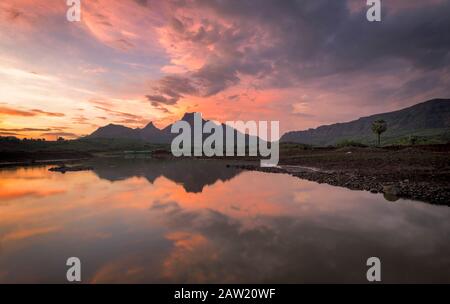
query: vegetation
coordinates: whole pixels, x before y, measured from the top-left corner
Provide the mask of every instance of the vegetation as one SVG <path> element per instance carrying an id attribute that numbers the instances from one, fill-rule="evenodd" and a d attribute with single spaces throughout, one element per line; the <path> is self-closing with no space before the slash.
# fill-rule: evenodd
<path id="1" fill-rule="evenodd" d="M 409 138 L 410 143 L 412 146 L 416 145 L 417 142 L 419 138 L 417 137 L 419 136 L 411 135 Z"/>
<path id="2" fill-rule="evenodd" d="M 89 139 L 85 138 L 74 140 L 67 140 L 47 141 L 39 139 L 37 140 L 27 139 L 21 140 L 14 137 L 0 137 L 0 152 L 64 152 L 68 151 L 77 152 L 85 152 L 89 153 L 98 152 L 109 152 L 132 151 L 150 151 L 158 149 L 168 149 L 168 145 L 154 144 L 149 143 L 138 140 L 116 139 Z"/>
<path id="3" fill-rule="evenodd" d="M 377 120 L 372 123 L 372 131 L 377 135 L 378 139 L 378 146 L 382 145 L 381 144 L 381 134 L 387 131 L 387 122 L 381 119 L 379 120 Z"/>
<path id="4" fill-rule="evenodd" d="M 336 146 L 339 148 L 346 147 L 366 147 L 368 146 L 360 142 L 352 140 L 343 140 L 339 142 L 338 142 Z"/>
<path id="5" fill-rule="evenodd" d="M 311 150 L 313 146 L 304 144 L 296 143 L 280 143 L 280 150 L 283 151 L 290 152 L 306 150 Z"/>
<path id="6" fill-rule="evenodd" d="M 364 117 L 348 122 L 321 126 L 317 128 L 301 131 L 288 132 L 282 136 L 280 142 L 293 142 L 325 147 L 331 145 L 335 146 L 339 142 L 346 139 L 353 140 L 369 145 L 377 145 L 377 136 L 373 136 L 372 126 L 373 122 L 379 120 L 384 120 L 387 124 L 389 128 L 386 132 L 382 134 L 382 144 L 385 145 L 395 144 L 400 139 L 413 135 L 419 136 L 421 140 L 425 140 L 425 137 L 434 143 L 448 143 L 448 136 L 444 135 L 450 133 L 450 99 L 435 99 L 402 110 Z"/>
<path id="7" fill-rule="evenodd" d="M 445 144 L 450 143 L 450 131 L 448 132 L 443 132 L 439 134 L 427 133 L 415 133 L 411 135 L 395 138 L 384 139 L 384 143 L 390 145 L 414 146 L 419 145 L 434 145 Z"/>

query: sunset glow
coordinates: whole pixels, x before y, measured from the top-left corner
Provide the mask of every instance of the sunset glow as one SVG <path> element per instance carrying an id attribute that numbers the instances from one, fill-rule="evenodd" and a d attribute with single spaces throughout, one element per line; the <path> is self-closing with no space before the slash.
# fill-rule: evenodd
<path id="1" fill-rule="evenodd" d="M 448 96 L 450 92 L 450 70 L 449 41 L 438 31 L 433 37 L 434 28 L 450 28 L 448 14 L 450 3 L 446 1 L 384 1 L 383 22 L 376 24 L 367 22 L 365 1 L 315 1 L 300 6 L 296 1 L 262 1 L 257 7 L 249 1 L 105 0 L 82 1 L 81 22 L 67 22 L 66 17 L 67 6 L 63 0 L 2 0 L 0 7 L 0 136 L 9 136 L 54 139 L 60 136 L 71 139 L 92 133 L 98 127 L 113 123 L 138 128 L 152 121 L 159 127 L 164 127 L 181 117 L 184 112 L 202 111 L 204 117 L 220 121 L 233 120 L 280 120 L 281 132 L 300 130 L 371 114 L 399 109 L 431 98 Z"/>

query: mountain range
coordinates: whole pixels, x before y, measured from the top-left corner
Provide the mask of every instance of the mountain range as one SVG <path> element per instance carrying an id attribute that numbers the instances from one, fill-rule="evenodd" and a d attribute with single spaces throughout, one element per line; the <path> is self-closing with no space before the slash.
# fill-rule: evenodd
<path id="1" fill-rule="evenodd" d="M 150 142 L 155 143 L 168 143 L 172 140 L 172 135 L 170 132 L 170 128 L 168 127 L 164 129 L 159 129 L 151 122 L 145 127 L 141 129 L 140 128 L 134 129 L 120 125 L 112 124 L 106 125 L 108 126 L 101 127 L 86 138 L 103 138 L 126 139 L 130 139 L 141 140 Z"/>
<path id="2" fill-rule="evenodd" d="M 178 134 L 171 133 L 172 124 L 162 129 L 157 128 L 151 121 L 146 127 L 133 129 L 120 125 L 111 124 L 101 127 L 91 134 L 86 137 L 92 139 L 104 138 L 109 139 L 134 139 L 156 144 L 170 144 L 172 141 Z M 181 120 L 188 122 L 192 131 L 194 127 L 194 117 L 195 113 L 186 113 Z M 226 144 L 225 138 L 227 129 L 232 129 L 235 133 L 235 142 L 236 142 L 237 134 L 242 134 L 242 133 L 224 124 L 221 124 L 222 128 L 224 131 L 224 144 Z M 244 137 L 247 145 L 251 137 L 251 136 L 245 134 Z M 202 119 L 202 127 L 209 121 Z M 207 138 L 210 134 L 203 134 L 203 139 Z"/>
<path id="3" fill-rule="evenodd" d="M 386 121 L 388 126 L 387 131 L 383 134 L 383 138 L 390 139 L 413 135 L 424 136 L 432 136 L 450 132 L 450 99 L 433 99 L 401 110 L 364 117 L 356 120 L 344 123 L 337 123 L 303 131 L 296 131 L 285 133 L 279 141 L 307 144 L 321 146 L 334 145 L 344 140 L 350 140 L 359 141 L 363 143 L 374 143 L 376 138 L 373 133 L 371 127 L 373 121 L 381 119 Z M 86 138 L 106 138 L 129 139 L 141 140 L 146 142 L 164 144 L 169 144 L 177 134 L 171 134 L 171 125 L 159 130 L 153 123 L 149 123 L 146 127 L 134 129 L 120 125 L 110 124 L 104 127 L 98 129 Z M 186 113 L 181 120 L 187 121 L 192 127 L 194 120 L 194 113 Z M 245 134 L 247 144 L 249 140 L 249 136 Z M 229 128 L 231 127 L 222 124 L 222 127 Z M 204 124 L 208 121 L 204 120 L 201 122 Z"/>
<path id="4" fill-rule="evenodd" d="M 383 120 L 387 122 L 388 130 L 382 135 L 385 140 L 392 141 L 403 137 L 412 135 L 423 136 L 434 136 L 450 132 L 450 99 L 433 99 L 401 110 L 364 117 L 350 122 L 333 124 L 303 131 L 288 132 L 282 136 L 281 141 L 286 142 L 300 143 L 321 146 L 334 145 L 344 140 L 351 140 L 358 141 L 362 143 L 375 143 L 376 138 L 371 129 L 372 123 L 376 120 Z"/>

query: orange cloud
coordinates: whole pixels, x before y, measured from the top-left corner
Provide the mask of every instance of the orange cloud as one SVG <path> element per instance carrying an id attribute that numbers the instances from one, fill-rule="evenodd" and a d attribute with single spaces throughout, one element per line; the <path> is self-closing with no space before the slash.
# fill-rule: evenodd
<path id="1" fill-rule="evenodd" d="M 434 97 L 448 95 L 448 64 L 445 39 L 433 34 L 446 26 L 445 0 L 401 0 L 386 3 L 387 12 L 397 17 L 380 29 L 359 22 L 356 16 L 366 4 L 359 0 L 335 1 L 329 11 L 325 1 L 312 6 L 298 5 L 288 8 L 284 2 L 260 1 L 257 11 L 243 1 L 112 1 L 108 0 L 82 1 L 82 19 L 80 23 L 70 23 L 65 20 L 67 6 L 64 0 L 12 0 L 0 2 L 0 37 L 2 44 L 0 72 L 8 77 L 0 87 L 0 99 L 32 109 L 36 107 L 47 110 L 57 108 L 61 113 L 0 107 L 0 116 L 12 116 L 1 126 L 14 128 L 26 126 L 41 127 L 46 117 L 63 117 L 65 112 L 73 124 L 67 133 L 87 134 L 108 121 L 141 128 L 152 117 L 162 127 L 181 117 L 184 111 L 202 111 L 207 118 L 221 120 L 280 120 L 282 132 L 346 120 L 376 112 L 392 110 Z M 386 63 L 391 80 L 372 72 L 371 62 Z M 89 100 L 111 100 L 118 102 L 98 105 L 109 110 L 108 115 L 92 109 Z M 428 20 L 439 20 L 420 32 L 411 30 Z M 81 102 L 86 116 L 79 117 L 71 105 Z M 398 92 L 405 84 L 407 96 L 399 96 Z M 395 45 L 404 45 L 407 36 L 410 47 L 406 50 Z M 416 83 L 423 83 L 424 89 L 411 89 Z M 3 135 L 12 135 L 18 132 L 2 131 Z M 372 41 L 380 47 L 371 46 Z"/>
<path id="2" fill-rule="evenodd" d="M 37 109 L 29 110 L 22 110 L 14 109 L 6 107 L 0 107 L 0 114 L 2 114 L 8 116 L 17 116 L 30 117 L 40 115 L 48 116 L 53 117 L 63 117 L 66 115 L 62 113 L 49 112 Z"/>
<path id="3" fill-rule="evenodd" d="M 47 116 L 54 117 L 63 117 L 66 115 L 62 113 L 58 113 L 43 111 L 44 110 L 32 109 L 34 110 L 30 110 L 34 113 Z"/>
<path id="4" fill-rule="evenodd" d="M 58 230 L 58 227 L 36 227 L 38 228 L 34 228 L 19 230 L 9 233 L 5 235 L 1 238 L 1 241 L 5 242 L 10 241 L 16 241 L 23 240 L 29 238 L 35 237 L 40 235 L 44 235 Z"/>
<path id="5" fill-rule="evenodd" d="M 33 112 L 20 110 L 8 108 L 6 107 L 0 107 L 0 114 L 11 116 L 26 116 L 24 117 L 36 116 L 36 113 Z"/>

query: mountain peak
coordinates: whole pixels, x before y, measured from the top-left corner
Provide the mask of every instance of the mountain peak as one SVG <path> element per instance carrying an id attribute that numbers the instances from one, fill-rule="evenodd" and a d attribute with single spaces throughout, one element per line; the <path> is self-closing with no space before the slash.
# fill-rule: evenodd
<path id="1" fill-rule="evenodd" d="M 111 123 L 103 127 L 98 128 L 98 129 L 87 137 L 91 138 L 133 138 L 134 136 L 134 130 L 124 126 Z"/>
<path id="2" fill-rule="evenodd" d="M 186 112 L 181 120 L 193 120 L 195 115 L 196 114 L 200 114 L 201 116 L 201 113 L 195 112 Z"/>
<path id="3" fill-rule="evenodd" d="M 156 127 L 153 122 L 149 122 L 143 129 L 143 130 L 148 129 L 156 129 Z"/>
<path id="4" fill-rule="evenodd" d="M 122 125 L 111 123 L 105 126 L 100 128 L 100 129 L 113 128 L 120 128 L 129 129 L 129 128 Z"/>
<path id="5" fill-rule="evenodd" d="M 137 128 L 133 129 L 124 126 L 112 124 L 100 128 L 87 137 L 90 138 L 107 138 L 114 139 L 118 138 L 140 140 L 152 143 L 159 143 L 166 144 L 170 143 L 176 135 L 171 133 L 172 124 L 162 129 L 157 128 L 151 121 L 142 129 Z M 202 114 L 195 112 L 186 112 L 181 120 L 187 122 L 192 126 L 195 124 L 195 114 Z M 201 120 L 202 126 L 208 121 L 202 118 Z M 245 134 L 246 138 L 249 136 Z"/>

